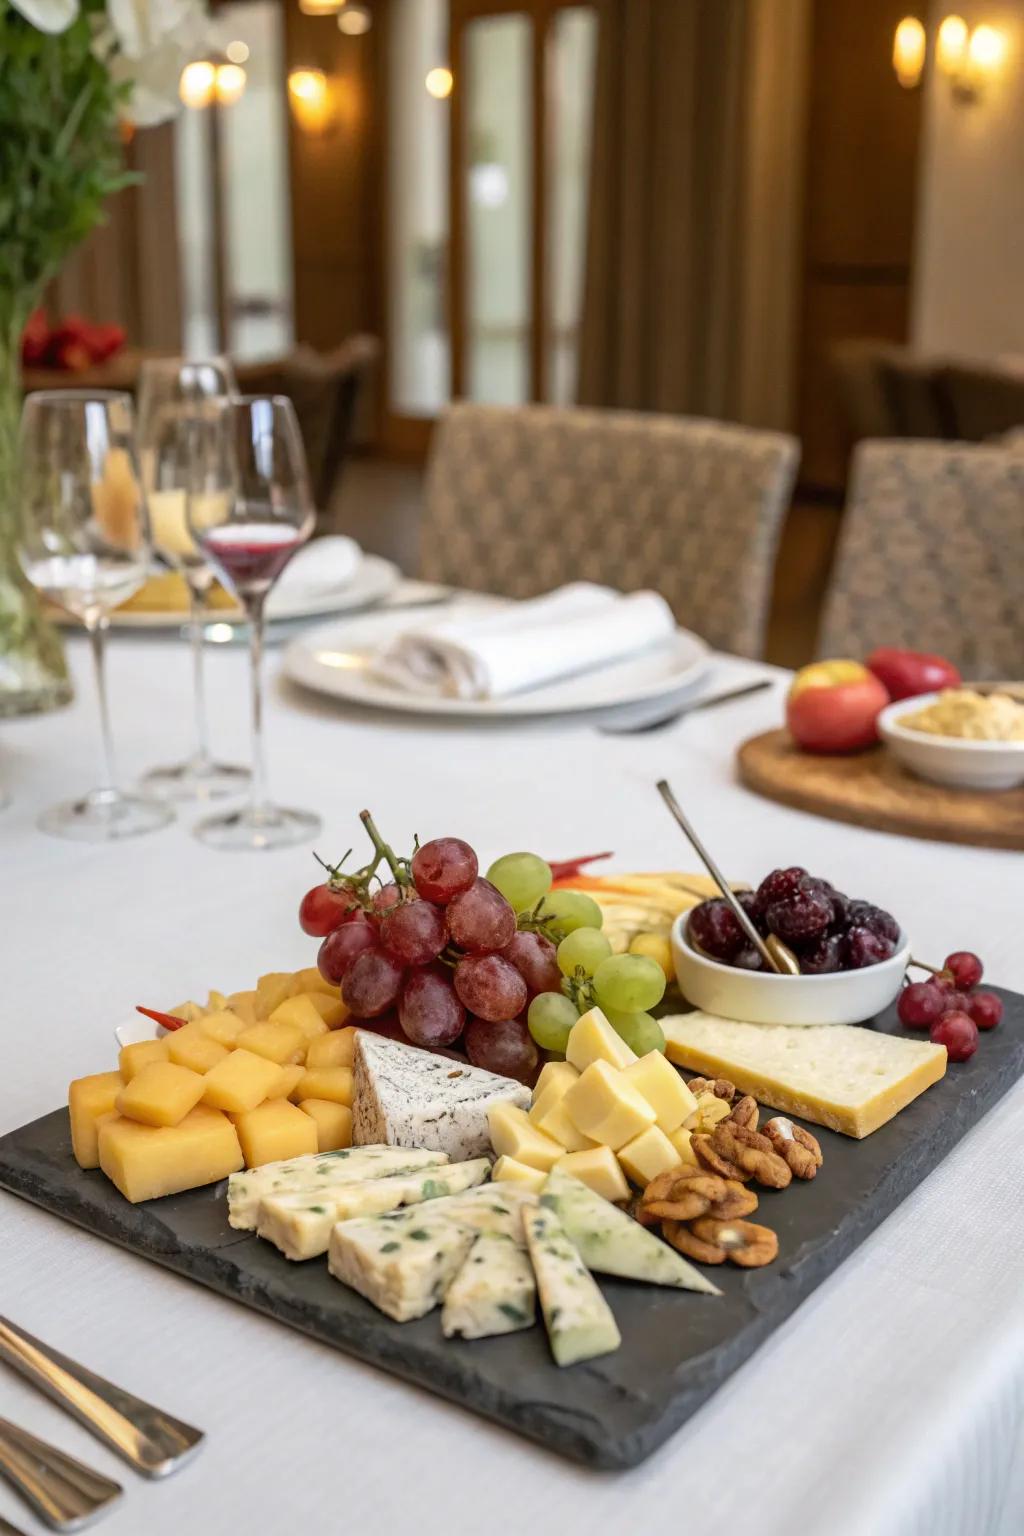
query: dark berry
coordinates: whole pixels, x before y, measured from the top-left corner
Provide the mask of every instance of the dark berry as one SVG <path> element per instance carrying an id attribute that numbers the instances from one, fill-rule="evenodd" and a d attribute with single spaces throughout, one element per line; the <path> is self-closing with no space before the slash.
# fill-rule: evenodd
<path id="1" fill-rule="evenodd" d="M 763 937 L 768 931 L 763 912 L 756 892 L 745 892 L 737 895 L 737 901 L 751 920 L 757 930 Z"/>
<path id="2" fill-rule="evenodd" d="M 858 925 L 850 928 L 845 937 L 846 969 L 866 968 L 890 958 L 894 951 L 894 946 L 890 940 L 880 936 L 867 927 Z"/>
<path id="3" fill-rule="evenodd" d="M 787 943 L 799 943 L 817 938 L 829 927 L 833 918 L 833 907 L 830 899 L 823 891 L 813 888 L 805 889 L 801 884 L 785 898 L 775 902 L 767 908 L 766 917 L 770 930 Z"/>
<path id="4" fill-rule="evenodd" d="M 880 938 L 888 940 L 894 949 L 899 938 L 900 932 L 899 925 L 889 912 L 865 901 L 855 900 L 848 903 L 847 915 L 850 926 L 866 928 Z"/>
<path id="5" fill-rule="evenodd" d="M 967 992 L 981 981 L 983 973 L 983 965 L 977 955 L 971 952 L 954 952 L 947 957 L 944 964 L 944 969 L 950 972 L 957 988 Z"/>
<path id="6" fill-rule="evenodd" d="M 766 913 L 769 906 L 792 894 L 807 875 L 807 871 L 799 865 L 787 868 L 774 870 L 762 881 L 755 894 L 757 904 L 761 911 Z"/>
<path id="7" fill-rule="evenodd" d="M 962 1012 L 945 1013 L 930 1029 L 931 1042 L 945 1046 L 949 1062 L 963 1062 L 970 1058 L 975 1052 L 978 1042 L 978 1030 L 976 1025 L 968 1015 Z"/>
<path id="8" fill-rule="evenodd" d="M 1001 1020 L 1003 1013 L 1003 1004 L 1001 999 L 992 991 L 982 990 L 975 993 L 969 998 L 967 1013 L 979 1029 L 989 1030 L 997 1026 Z"/>
<path id="9" fill-rule="evenodd" d="M 730 962 L 747 941 L 744 933 L 725 899 L 717 898 L 701 903 L 690 912 L 688 923 L 689 935 L 699 948 L 714 959 L 726 962 Z"/>
<path id="10" fill-rule="evenodd" d="M 750 971 L 761 971 L 765 969 L 763 961 L 759 951 L 752 944 L 746 943 L 734 956 L 731 963 L 735 967 Z"/>
<path id="11" fill-rule="evenodd" d="M 901 992 L 897 1006 L 898 1016 L 906 1027 L 925 1029 L 931 1027 L 944 1012 L 945 993 L 931 981 L 909 983 Z"/>
<path id="12" fill-rule="evenodd" d="M 842 935 L 830 934 L 819 938 L 812 944 L 801 952 L 799 959 L 801 972 L 810 975 L 830 974 L 841 970 L 844 950 Z"/>

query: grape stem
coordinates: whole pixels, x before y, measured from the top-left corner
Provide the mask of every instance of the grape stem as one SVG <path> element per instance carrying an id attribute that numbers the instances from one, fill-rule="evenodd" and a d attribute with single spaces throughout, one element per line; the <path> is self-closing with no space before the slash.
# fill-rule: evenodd
<path id="1" fill-rule="evenodd" d="M 360 814 L 360 818 L 374 847 L 376 856 L 372 864 L 367 867 L 367 878 L 373 874 L 382 859 L 387 863 L 396 884 L 403 890 L 412 884 L 408 861 L 398 858 L 391 847 L 382 838 L 369 811 L 364 809 Z"/>
<path id="2" fill-rule="evenodd" d="M 948 977 L 951 973 L 943 968 L 937 968 L 925 962 L 922 962 L 912 957 L 907 962 L 908 968 L 911 967 L 922 969 L 937 977 Z"/>

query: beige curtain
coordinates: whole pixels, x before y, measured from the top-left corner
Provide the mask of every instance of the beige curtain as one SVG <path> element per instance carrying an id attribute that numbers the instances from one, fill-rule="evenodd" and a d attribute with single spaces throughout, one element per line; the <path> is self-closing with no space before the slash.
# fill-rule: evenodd
<path id="1" fill-rule="evenodd" d="M 107 205 L 107 223 L 94 230 L 51 285 L 47 298 L 48 309 L 56 317 L 78 312 L 94 322 L 123 324 L 132 346 L 174 352 L 180 350 L 182 337 L 178 234 L 176 210 L 173 124 L 137 131 L 127 149 L 126 158 L 129 169 L 139 172 L 144 180 L 116 194 Z"/>
<path id="2" fill-rule="evenodd" d="M 799 268 L 803 132 L 810 0 L 599 0 L 600 34 L 578 393 L 581 404 L 704 414 L 766 426 L 789 426 Z"/>

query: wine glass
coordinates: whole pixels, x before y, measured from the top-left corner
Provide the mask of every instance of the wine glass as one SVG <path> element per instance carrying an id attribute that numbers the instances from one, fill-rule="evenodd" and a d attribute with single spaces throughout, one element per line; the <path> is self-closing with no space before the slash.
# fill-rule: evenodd
<path id="1" fill-rule="evenodd" d="M 206 487 L 205 496 L 188 499 L 189 529 L 202 552 L 245 609 L 249 622 L 252 683 L 252 766 L 250 804 L 245 809 L 204 819 L 194 830 L 201 841 L 219 848 L 277 848 L 308 840 L 318 832 L 321 822 L 313 813 L 279 807 L 267 801 L 262 728 L 262 665 L 265 601 L 270 590 L 292 556 L 309 538 L 316 522 L 302 441 L 291 400 L 277 396 L 210 402 L 207 420 L 195 441 L 196 472 Z"/>
<path id="2" fill-rule="evenodd" d="M 189 629 L 193 671 L 196 748 L 186 761 L 152 769 L 142 779 L 146 788 L 169 799 L 214 799 L 240 793 L 249 779 L 248 768 L 215 760 L 209 749 L 203 670 L 206 606 L 214 575 L 188 531 L 186 499 L 189 494 L 204 494 L 204 487 L 195 480 L 196 466 L 191 440 L 203 402 L 238 395 L 232 365 L 224 358 L 189 361 L 179 358 L 145 360 L 141 367 L 138 394 L 138 444 L 154 547 L 159 556 L 182 575 L 188 587 L 190 606 Z"/>
<path id="3" fill-rule="evenodd" d="M 30 394 L 24 404 L 21 427 L 20 478 L 20 561 L 27 577 L 36 588 L 82 620 L 90 638 L 95 664 L 103 748 L 103 785 L 79 800 L 52 808 L 41 817 L 38 825 L 50 834 L 99 843 L 151 831 L 174 820 L 172 807 L 144 797 L 125 794 L 117 788 L 104 670 L 104 640 L 111 610 L 139 590 L 148 575 L 151 554 L 148 520 L 133 438 L 133 405 L 128 394 L 59 390 Z"/>

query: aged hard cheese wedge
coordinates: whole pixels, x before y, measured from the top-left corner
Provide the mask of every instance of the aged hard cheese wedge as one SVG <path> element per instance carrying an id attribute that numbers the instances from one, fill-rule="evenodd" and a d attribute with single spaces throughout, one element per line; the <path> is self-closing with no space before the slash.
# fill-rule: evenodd
<path id="1" fill-rule="evenodd" d="M 586 1265 L 595 1271 L 659 1285 L 719 1295 L 719 1289 L 651 1231 L 567 1173 L 556 1168 L 549 1177 L 541 1198 L 541 1206 L 555 1212 Z"/>
<path id="2" fill-rule="evenodd" d="M 542 1310 L 553 1356 L 558 1366 L 566 1366 L 612 1352 L 620 1346 L 621 1337 L 612 1312 L 553 1210 L 541 1208 L 524 1214 L 524 1225 L 529 1253 L 536 1277 Z"/>
<path id="3" fill-rule="evenodd" d="M 451 1195 L 483 1183 L 491 1172 L 487 1158 L 469 1162 L 442 1166 L 417 1173 L 340 1184 L 308 1192 L 270 1194 L 260 1202 L 257 1228 L 259 1236 L 273 1243 L 288 1258 L 299 1262 L 327 1252 L 331 1230 L 336 1222 L 374 1215 Z"/>
<path id="4" fill-rule="evenodd" d="M 355 1042 L 353 1096 L 353 1142 L 356 1146 L 381 1143 L 438 1150 L 459 1161 L 489 1152 L 488 1110 L 495 1105 L 508 1103 L 526 1110 L 530 1101 L 529 1089 L 514 1080 L 359 1029 Z"/>
<path id="5" fill-rule="evenodd" d="M 532 1326 L 535 1319 L 536 1286 L 530 1261 L 523 1249 L 506 1235 L 486 1232 L 477 1236 L 472 1248 L 447 1290 L 441 1319 L 444 1336 L 475 1339 L 503 1334 Z"/>
<path id="6" fill-rule="evenodd" d="M 476 1239 L 473 1229 L 431 1210 L 432 1202 L 409 1213 L 400 1211 L 336 1224 L 330 1236 L 328 1266 L 332 1275 L 365 1297 L 387 1315 L 400 1322 L 422 1316 L 440 1303 Z"/>
<path id="7" fill-rule="evenodd" d="M 697 1012 L 661 1020 L 669 1059 L 708 1076 L 726 1078 L 767 1105 L 857 1138 L 864 1138 L 895 1115 L 946 1073 L 945 1047 L 856 1026 L 837 1025 L 793 1028 L 736 1022 Z"/>
<path id="8" fill-rule="evenodd" d="M 436 1152 L 383 1146 L 368 1146 L 360 1148 L 350 1148 L 275 1162 L 234 1177 L 228 1182 L 229 1224 L 236 1229 L 251 1230 L 256 1229 L 260 1199 L 279 1190 L 301 1191 L 340 1182 L 372 1179 L 447 1164 L 447 1156 Z"/>

